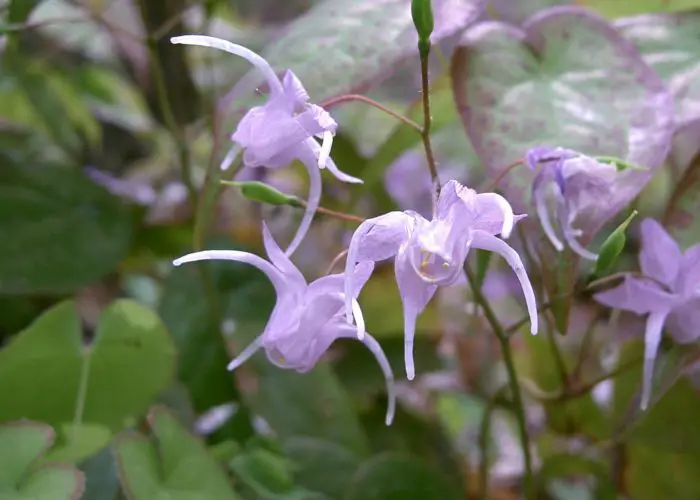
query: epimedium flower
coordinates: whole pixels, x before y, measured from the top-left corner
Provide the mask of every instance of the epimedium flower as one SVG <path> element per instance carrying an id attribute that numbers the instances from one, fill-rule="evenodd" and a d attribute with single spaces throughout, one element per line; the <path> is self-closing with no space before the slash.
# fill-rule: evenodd
<path id="1" fill-rule="evenodd" d="M 352 321 L 352 297 L 356 296 L 356 269 L 367 261 L 375 262 L 395 257 L 395 275 L 403 303 L 406 372 L 409 380 L 414 378 L 413 346 L 417 316 L 423 311 L 439 286 L 450 286 L 460 278 L 469 249 L 474 248 L 495 252 L 504 257 L 517 276 L 524 293 L 531 322 L 531 333 L 537 333 L 537 311 L 534 292 L 522 262 L 516 251 L 496 235 L 507 238 L 518 220 L 524 216 L 514 216 L 511 206 L 503 197 L 494 193 L 479 194 L 452 179 L 442 187 L 432 220 L 428 220 L 413 211 L 395 211 L 364 221 L 353 234 L 348 251 L 345 273 L 345 305 L 347 320 Z"/>
<path id="2" fill-rule="evenodd" d="M 390 426 L 395 410 L 395 393 L 393 372 L 379 343 L 369 334 L 365 332 L 365 325 L 357 299 L 359 292 L 371 275 L 374 265 L 371 261 L 363 263 L 354 270 L 354 279 L 359 285 L 354 294 L 350 297 L 351 313 L 356 322 L 356 326 L 349 324 L 343 314 L 344 297 L 343 288 L 344 278 L 342 274 L 328 275 L 309 283 L 272 238 L 267 226 L 263 223 L 263 240 L 269 261 L 251 253 L 233 250 L 214 250 L 195 252 L 176 259 L 173 263 L 176 267 L 185 263 L 206 260 L 226 260 L 246 263 L 257 268 L 267 276 L 276 291 L 276 304 L 262 333 L 227 366 L 232 371 L 241 365 L 260 349 L 264 350 L 269 360 L 278 367 L 304 373 L 310 371 L 337 338 L 357 338 L 372 352 L 380 366 L 386 380 L 389 403 L 385 422 Z"/>
<path id="3" fill-rule="evenodd" d="M 581 245 L 578 239 L 584 232 L 574 227 L 574 223 L 587 216 L 607 203 L 613 193 L 611 189 L 617 173 L 616 167 L 612 164 L 604 163 L 575 151 L 563 148 L 536 147 L 529 150 L 525 156 L 525 163 L 532 170 L 539 168 L 532 185 L 532 199 L 544 233 L 557 251 L 563 251 L 564 245 L 554 228 L 548 204 L 550 199 L 554 202 L 556 219 L 562 238 L 574 252 L 586 259 L 595 261 L 598 256 Z"/>
<path id="4" fill-rule="evenodd" d="M 645 344 L 641 408 L 646 409 L 650 401 L 654 366 L 664 326 L 675 340 L 680 343 L 690 343 L 700 338 L 700 258 L 700 244 L 692 246 L 682 253 L 677 244 L 658 222 L 652 219 L 645 219 L 641 224 L 641 248 L 639 260 L 643 278 L 627 275 L 623 283 L 612 289 L 597 294 L 593 297 L 599 302 L 609 307 L 630 311 L 638 315 L 646 315 Z"/>
<path id="5" fill-rule="evenodd" d="M 243 151 L 243 164 L 247 167 L 281 168 L 287 166 L 295 160 L 299 160 L 305 165 L 310 177 L 309 198 L 305 214 L 295 235 L 285 253 L 290 256 L 298 247 L 310 226 L 321 197 L 321 177 L 319 169 L 327 168 L 338 180 L 350 183 L 362 183 L 363 181 L 340 171 L 330 156 L 333 139 L 338 125 L 325 109 L 311 103 L 309 96 L 301 82 L 291 70 L 287 70 L 281 80 L 267 61 L 256 53 L 247 48 L 219 38 L 196 35 L 186 35 L 171 38 L 171 43 L 212 47 L 244 58 L 256 67 L 264 76 L 269 88 L 269 97 L 265 104 L 251 108 L 240 121 L 231 138 L 234 143 L 222 163 L 221 168 L 227 170 L 241 150 Z M 319 144 L 313 137 L 321 138 L 323 142 Z"/>

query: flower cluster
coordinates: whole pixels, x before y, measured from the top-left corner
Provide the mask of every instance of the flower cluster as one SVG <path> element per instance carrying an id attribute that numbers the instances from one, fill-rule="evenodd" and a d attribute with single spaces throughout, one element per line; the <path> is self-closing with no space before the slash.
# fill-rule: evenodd
<path id="1" fill-rule="evenodd" d="M 310 102 L 309 96 L 294 72 L 286 71 L 281 79 L 263 58 L 244 47 L 212 37 L 182 36 L 171 39 L 173 43 L 213 47 L 248 59 L 264 76 L 270 93 L 266 103 L 248 110 L 231 136 L 233 143 L 221 166 L 226 170 L 242 152 L 242 164 L 247 167 L 284 168 L 297 159 L 305 165 L 311 179 L 307 209 L 291 243 L 283 252 L 263 222 L 263 241 L 269 260 L 241 251 L 201 251 L 176 259 L 175 265 L 201 260 L 220 259 L 246 263 L 260 269 L 273 284 L 278 300 L 262 333 L 228 365 L 233 371 L 261 348 L 276 366 L 301 372 L 310 371 L 337 338 L 353 338 L 363 343 L 374 355 L 385 376 L 389 398 L 386 423 L 392 422 L 395 405 L 394 377 L 381 345 L 366 331 L 358 296 L 379 261 L 393 258 L 395 276 L 403 306 L 406 378 L 416 377 L 413 356 L 416 322 L 439 288 L 455 284 L 461 276 L 471 248 L 498 253 L 512 269 L 519 282 L 525 300 L 532 335 L 538 332 L 538 314 L 535 295 L 519 253 L 506 242 L 517 223 L 526 215 L 515 215 L 509 202 L 497 193 L 478 193 L 453 179 L 442 185 L 433 203 L 433 215 L 430 220 L 413 210 L 391 212 L 363 221 L 353 234 L 348 248 L 344 273 L 323 276 L 309 283 L 290 259 L 307 232 L 320 202 L 322 169 L 327 169 L 340 181 L 351 183 L 363 182 L 340 171 L 329 154 L 338 124 L 324 109 Z M 664 322 L 673 325 L 675 337 L 682 342 L 696 339 L 699 334 L 688 330 L 684 318 L 699 312 L 700 245 L 682 253 L 658 224 L 647 220 L 643 225 L 642 269 L 650 280 L 628 279 L 616 289 L 596 295 L 600 303 L 650 316 L 647 323 L 643 407 L 649 402 L 651 374 Z M 538 147 L 525 152 L 524 163 L 536 173 L 532 185 L 532 202 L 546 236 L 559 252 L 567 245 L 583 259 L 596 260 L 597 256 L 579 241 L 583 231 L 574 227 L 607 200 L 617 172 L 616 167 L 569 149 Z"/>

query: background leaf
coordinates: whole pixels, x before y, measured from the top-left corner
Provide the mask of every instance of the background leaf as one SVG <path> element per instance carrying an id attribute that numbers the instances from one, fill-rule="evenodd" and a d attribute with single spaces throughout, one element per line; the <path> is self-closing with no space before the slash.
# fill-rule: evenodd
<path id="1" fill-rule="evenodd" d="M 5 243 L 0 248 L 0 294 L 54 294 L 71 292 L 101 278 L 114 269 L 127 252 L 131 237 L 132 225 L 130 212 L 120 201 L 92 182 L 77 169 L 47 164 L 21 165 L 0 154 L 0 234 Z"/>
<path id="2" fill-rule="evenodd" d="M 676 126 L 680 127 L 700 117 L 700 12 L 687 12 L 680 14 L 667 14 L 645 15 L 617 20 L 614 25 L 619 32 L 634 44 L 644 59 L 662 78 L 673 94 L 676 102 Z"/>
<path id="3" fill-rule="evenodd" d="M 94 341 L 88 346 L 84 345 L 78 316 L 73 302 L 63 302 L 49 310 L 13 339 L 0 353 L 0 378 L 4 381 L 0 388 L 0 422 L 23 418 L 31 418 L 58 425 L 75 421 L 102 425 L 115 430 L 121 429 L 128 417 L 135 417 L 144 411 L 157 394 L 168 386 L 174 370 L 175 352 L 169 336 L 156 314 L 131 300 L 117 300 L 102 315 Z"/>
<path id="4" fill-rule="evenodd" d="M 54 437 L 53 429 L 47 425 L 34 422 L 23 421 L 0 426 L 0 489 L 3 499 L 12 500 L 77 500 L 83 491 L 84 478 L 81 472 L 71 467 L 54 464 L 36 467 L 36 462 L 52 444 Z"/>
<path id="5" fill-rule="evenodd" d="M 598 211 L 598 220 L 591 220 L 588 230 L 593 231 L 635 197 L 663 161 L 671 138 L 672 126 L 671 96 L 660 80 L 621 36 L 603 19 L 584 9 L 572 7 L 554 7 L 531 18 L 522 30 L 498 23 L 484 23 L 470 30 L 462 39 L 463 46 L 454 55 L 452 69 L 455 96 L 466 130 L 492 178 L 509 164 L 523 157 L 528 148 L 541 145 L 567 147 L 591 155 L 616 156 L 647 167 L 648 171 L 627 171 L 619 176 L 614 198 Z M 532 174 L 523 168 L 505 177 L 502 183 L 512 205 L 522 210 L 527 202 Z"/>
<path id="6" fill-rule="evenodd" d="M 407 58 L 417 53 L 417 36 L 411 19 L 410 0 L 327 0 L 319 3 L 291 24 L 284 35 L 268 46 L 262 55 L 278 70 L 291 68 L 304 84 L 312 99 L 318 101 L 352 91 L 388 75 L 390 70 Z M 480 0 L 433 0 L 435 27 L 431 40 L 436 43 L 441 39 L 456 33 L 475 20 L 482 10 L 484 2 Z M 253 89 L 261 82 L 260 75 L 251 73 L 237 85 L 237 89 Z M 317 64 L 318 54 L 323 54 L 324 64 Z"/>
<path id="7" fill-rule="evenodd" d="M 456 500 L 461 497 L 442 476 L 417 460 L 393 454 L 384 454 L 373 458 L 363 464 L 356 474 L 345 496 L 345 500 L 399 500 L 407 498 L 418 500 Z"/>
<path id="8" fill-rule="evenodd" d="M 216 461 L 207 451 L 201 442 L 187 432 L 173 415 L 162 409 L 154 409 L 149 416 L 149 424 L 156 440 L 156 445 L 151 444 L 145 436 L 128 433 L 119 438 L 115 445 L 115 454 L 119 467 L 119 478 L 130 500 L 149 500 L 163 496 L 175 500 L 185 500 L 200 496 L 209 500 L 234 500 L 238 498 L 232 489 L 224 472 Z"/>

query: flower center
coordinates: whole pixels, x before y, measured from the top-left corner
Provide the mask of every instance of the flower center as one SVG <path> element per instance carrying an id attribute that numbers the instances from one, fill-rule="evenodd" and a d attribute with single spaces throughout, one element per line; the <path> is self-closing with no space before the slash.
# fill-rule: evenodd
<path id="1" fill-rule="evenodd" d="M 414 270 L 424 281 L 437 284 L 447 284 L 455 279 L 459 270 L 459 266 L 454 264 L 451 260 L 447 260 L 438 254 L 429 252 L 423 249 L 411 252 L 410 259 L 411 263 Z"/>

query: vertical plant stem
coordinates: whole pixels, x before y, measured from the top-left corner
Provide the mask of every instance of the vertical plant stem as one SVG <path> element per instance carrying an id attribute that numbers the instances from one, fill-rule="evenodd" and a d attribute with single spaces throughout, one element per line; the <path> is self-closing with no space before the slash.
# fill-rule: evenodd
<path id="1" fill-rule="evenodd" d="M 479 435 L 480 460 L 479 469 L 479 492 L 477 498 L 484 500 L 488 500 L 489 465 L 487 456 L 490 432 L 491 432 L 491 419 L 499 398 L 503 394 L 503 389 L 499 389 L 490 398 L 485 408 L 480 426 Z"/>
<path id="2" fill-rule="evenodd" d="M 466 264 L 465 271 L 476 302 L 480 305 L 488 322 L 498 339 L 506 367 L 511 395 L 514 405 L 514 409 L 519 431 L 519 436 L 523 452 L 525 468 L 524 479 L 525 496 L 527 500 L 534 500 L 532 465 L 530 449 L 530 442 L 525 415 L 525 410 L 519 385 L 512 352 L 508 337 L 478 285 L 473 273 Z"/>
<path id="3" fill-rule="evenodd" d="M 191 157 L 187 143 L 178 125 L 168 97 L 163 71 L 160 64 L 156 48 L 156 41 L 153 37 L 149 36 L 147 40 L 147 44 L 151 70 L 159 105 L 163 114 L 163 118 L 177 150 L 182 174 L 183 181 L 186 186 L 191 207 L 195 207 L 197 202 L 197 191 L 194 184 Z"/>
<path id="4" fill-rule="evenodd" d="M 429 60 L 430 46 L 428 42 L 420 51 L 421 77 L 421 87 L 423 108 L 424 122 L 421 133 L 422 140 L 426 155 L 429 170 L 433 187 L 433 207 L 435 211 L 440 189 L 440 183 L 430 137 L 432 122 L 430 99 L 429 68 Z"/>
<path id="5" fill-rule="evenodd" d="M 86 397 L 92 356 L 92 346 L 84 346 L 84 358 L 82 363 L 77 396 L 75 410 L 72 432 L 72 439 L 76 441 L 79 426 L 82 423 L 85 405 L 85 401 Z"/>

